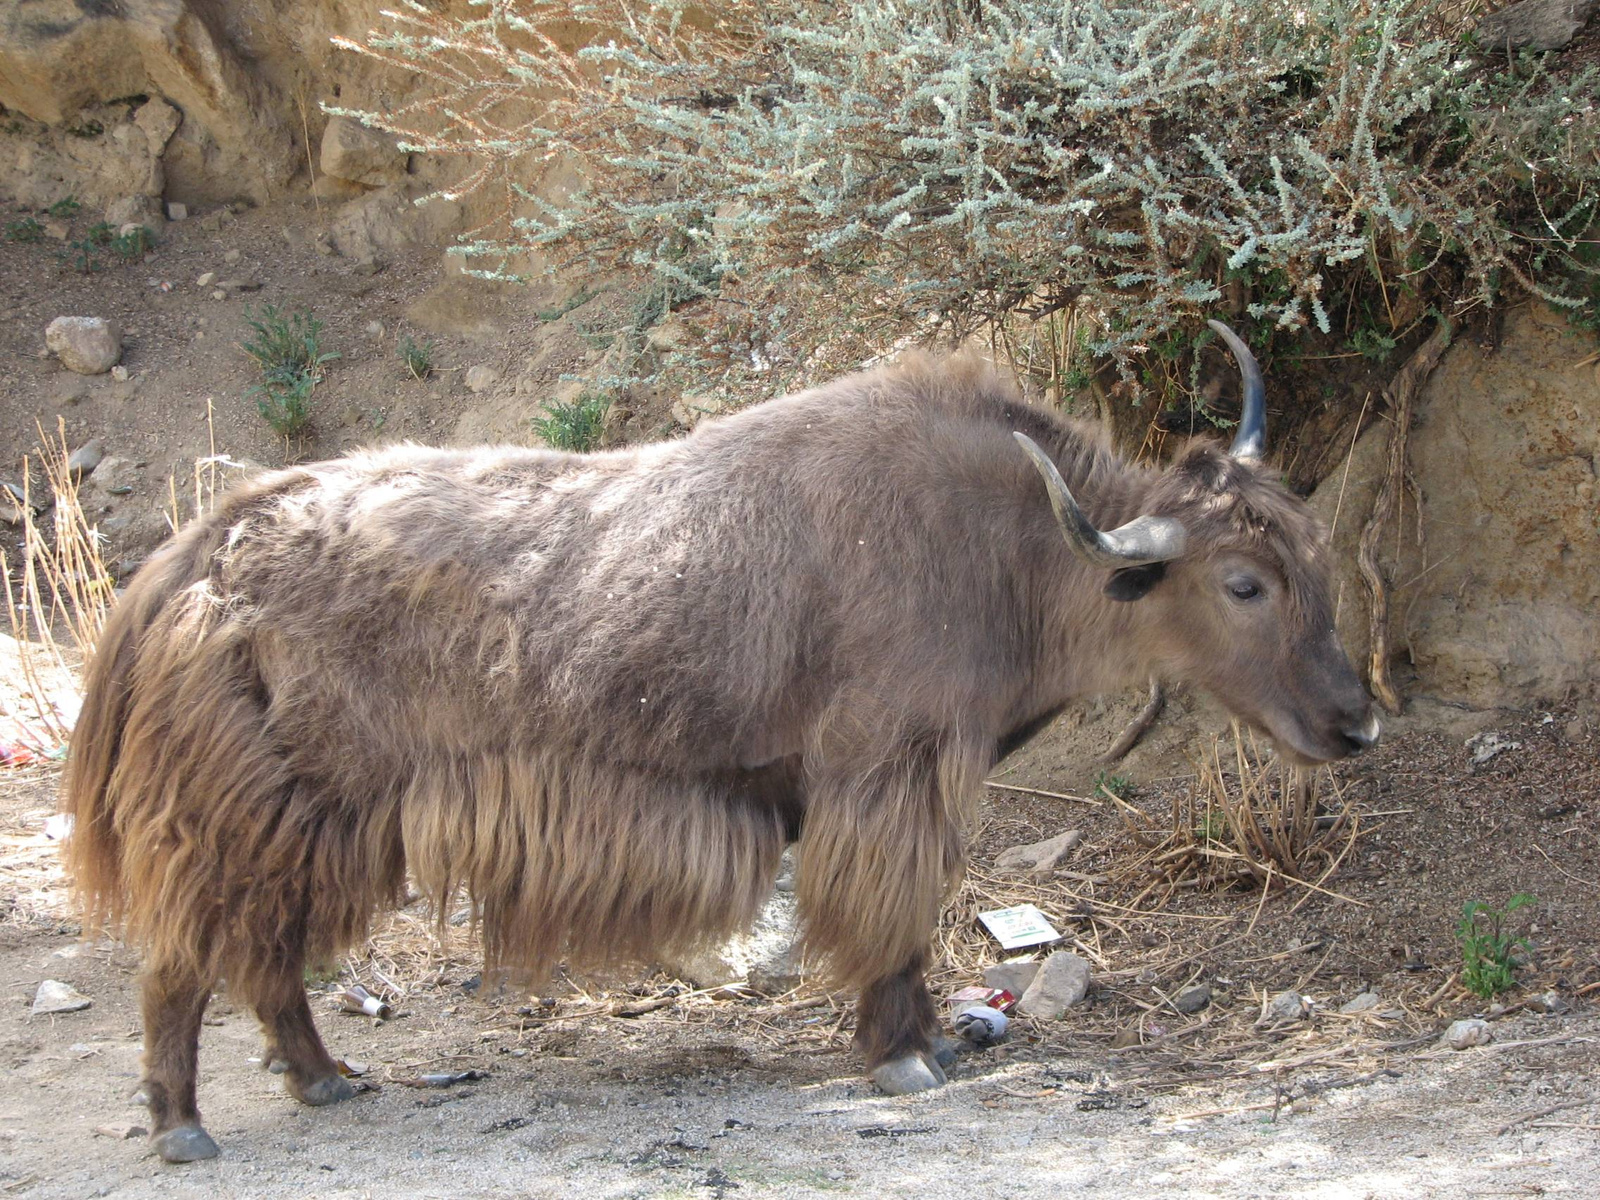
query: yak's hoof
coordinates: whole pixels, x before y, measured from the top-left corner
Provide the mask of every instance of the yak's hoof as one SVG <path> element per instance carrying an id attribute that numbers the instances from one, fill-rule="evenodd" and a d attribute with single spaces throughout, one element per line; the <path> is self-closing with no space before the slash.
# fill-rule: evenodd
<path id="1" fill-rule="evenodd" d="M 168 1163 L 183 1163 L 214 1158 L 219 1155 L 219 1148 L 209 1135 L 197 1124 L 186 1124 L 166 1131 L 152 1138 L 152 1145 L 159 1156 Z"/>
<path id="2" fill-rule="evenodd" d="M 941 1035 L 934 1040 L 933 1057 L 940 1068 L 947 1068 L 953 1065 L 957 1059 L 959 1044 L 956 1040 Z"/>
<path id="3" fill-rule="evenodd" d="M 308 1085 L 300 1086 L 294 1083 L 292 1077 L 286 1077 L 286 1089 L 297 1099 L 304 1104 L 320 1107 L 352 1098 L 356 1093 L 354 1087 L 344 1077 L 337 1075 L 329 1075 L 316 1080 Z"/>
<path id="4" fill-rule="evenodd" d="M 872 1082 L 882 1091 L 890 1095 L 904 1095 L 928 1090 L 944 1085 L 947 1079 L 938 1063 L 919 1055 L 909 1055 L 883 1064 L 871 1072 Z"/>

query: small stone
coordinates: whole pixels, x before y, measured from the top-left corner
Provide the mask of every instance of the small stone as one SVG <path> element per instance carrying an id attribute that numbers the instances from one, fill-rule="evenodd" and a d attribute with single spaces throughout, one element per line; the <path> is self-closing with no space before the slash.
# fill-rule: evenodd
<path id="1" fill-rule="evenodd" d="M 1550 1015 L 1558 1015 L 1569 1011 L 1571 1007 L 1570 1003 L 1556 991 L 1549 991 L 1543 994 L 1530 997 L 1526 1002 L 1526 1006 L 1533 1011 Z"/>
<path id="2" fill-rule="evenodd" d="M 1340 1007 L 1339 1013 L 1343 1015 L 1356 1015 L 1375 1011 L 1382 1001 L 1378 993 L 1368 991 L 1360 994 Z"/>
<path id="3" fill-rule="evenodd" d="M 218 281 L 217 287 L 230 294 L 242 292 L 253 292 L 261 289 L 262 284 L 259 280 L 248 278 L 235 278 Z"/>
<path id="4" fill-rule="evenodd" d="M 1039 972 L 1041 964 L 1036 961 L 1022 961 L 996 964 L 984 968 L 983 977 L 985 986 L 992 989 L 997 988 L 1010 992 L 1014 997 L 1022 997 Z"/>
<path id="5" fill-rule="evenodd" d="M 1292 990 L 1283 992 L 1272 998 L 1266 1005 L 1261 1016 L 1256 1023 L 1257 1027 L 1272 1027 L 1289 1022 L 1301 1020 L 1308 1014 L 1310 1006 L 1301 994 Z"/>
<path id="6" fill-rule="evenodd" d="M 500 372 L 485 364 L 478 364 L 468 370 L 465 377 L 465 382 L 468 389 L 475 393 L 484 392 L 494 385 L 500 378 Z"/>
<path id="7" fill-rule="evenodd" d="M 47 349 L 56 354 L 65 367 L 79 374 L 91 375 L 107 373 L 120 357 L 122 348 L 120 326 L 114 321 L 98 317 L 61 316 L 52 321 L 46 329 L 45 338 Z"/>
<path id="8" fill-rule="evenodd" d="M 1070 952 L 1056 951 L 1048 956 L 1019 1001 L 1018 1011 L 1028 1016 L 1046 1020 L 1058 1019 L 1069 1008 L 1080 1002 L 1086 996 L 1090 980 L 1090 967 L 1087 961 Z"/>
<path id="9" fill-rule="evenodd" d="M 381 338 L 385 332 L 385 328 L 382 321 L 374 320 L 367 323 L 365 327 L 365 331 L 370 337 L 377 338 Z"/>
<path id="10" fill-rule="evenodd" d="M 1191 1015 L 1204 1009 L 1210 1004 L 1212 996 L 1211 987 L 1207 984 L 1197 984 L 1182 991 L 1173 1000 L 1174 1007 L 1182 1014 Z"/>
<path id="11" fill-rule="evenodd" d="M 69 472 L 75 480 L 80 480 L 95 471 L 104 458 L 104 449 L 102 439 L 94 438 L 71 452 L 68 458 L 67 467 Z"/>
<path id="12" fill-rule="evenodd" d="M 670 409 L 670 415 L 677 424 L 690 430 L 707 417 L 716 415 L 721 408 L 715 398 L 705 396 L 689 395 L 674 401 Z"/>
<path id="13" fill-rule="evenodd" d="M 239 262 L 242 257 L 242 253 L 237 249 L 230 249 L 224 253 L 224 262 L 230 264 Z"/>
<path id="14" fill-rule="evenodd" d="M 168 202 L 166 207 L 168 219 L 172 221 L 182 221 L 187 219 L 189 215 L 188 205 L 178 202 Z"/>
<path id="15" fill-rule="evenodd" d="M 384 268 L 384 264 L 373 256 L 369 255 L 364 255 L 356 259 L 352 268 L 353 273 L 359 276 L 369 277 L 380 273 Z"/>
<path id="16" fill-rule="evenodd" d="M 208 271 L 201 274 L 196 281 L 197 286 L 203 288 L 209 287 L 216 280 L 216 272 Z"/>
<path id="17" fill-rule="evenodd" d="M 146 1136 L 149 1131 L 144 1127 L 132 1122 L 123 1121 L 105 1124 L 96 1127 L 95 1134 L 118 1140 L 129 1140 Z"/>
<path id="18" fill-rule="evenodd" d="M 39 985 L 31 1010 L 34 1015 L 58 1014 L 84 1010 L 91 1006 L 93 1000 L 64 982 L 46 979 Z"/>
<path id="19" fill-rule="evenodd" d="M 228 293 L 224 290 L 218 289 L 211 292 L 211 298 L 215 301 L 225 301 L 228 297 Z M 197 334 L 197 337 L 203 337 L 203 334 Z"/>
<path id="20" fill-rule="evenodd" d="M 1487 1021 L 1477 1018 L 1470 1018 L 1453 1022 L 1446 1030 L 1441 1038 L 1441 1043 L 1452 1049 L 1460 1050 L 1489 1044 L 1492 1040 L 1492 1032 Z"/>
<path id="21" fill-rule="evenodd" d="M 104 211 L 104 220 L 109 224 L 120 227 L 130 225 L 147 227 L 162 221 L 159 201 L 153 197 L 142 195 L 122 197 L 108 205 Z"/>
<path id="22" fill-rule="evenodd" d="M 70 236 L 71 228 L 69 223 L 58 220 L 47 220 L 42 223 L 43 228 L 46 235 L 58 241 L 64 241 Z"/>
<path id="23" fill-rule="evenodd" d="M 129 378 L 129 372 L 125 365 L 118 364 L 112 368 L 111 374 L 114 380 L 121 382 L 126 382 Z"/>

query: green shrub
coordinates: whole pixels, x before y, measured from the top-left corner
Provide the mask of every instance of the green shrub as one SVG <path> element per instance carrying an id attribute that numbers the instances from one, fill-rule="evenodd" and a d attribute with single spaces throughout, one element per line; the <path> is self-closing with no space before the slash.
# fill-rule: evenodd
<path id="1" fill-rule="evenodd" d="M 311 421 L 311 395 L 322 377 L 324 364 L 338 358 L 340 354 L 323 350 L 321 339 L 323 323 L 304 307 L 288 313 L 271 304 L 264 304 L 258 314 L 247 307 L 244 311 L 245 321 L 257 335 L 239 347 L 257 363 L 262 381 L 248 390 L 246 396 L 254 396 L 259 414 L 279 435 L 287 437 L 300 433 Z"/>
<path id="2" fill-rule="evenodd" d="M 109 246 L 112 251 L 125 262 L 131 262 L 142 257 L 154 248 L 154 239 L 149 229 L 143 226 L 138 226 L 111 239 Z"/>
<path id="3" fill-rule="evenodd" d="M 1507 917 L 1519 909 L 1535 902 L 1535 898 L 1524 892 L 1511 897 L 1501 909 L 1479 901 L 1465 902 L 1456 935 L 1462 954 L 1462 982 L 1471 992 L 1486 1000 L 1514 985 L 1514 951 L 1527 948 L 1526 939 L 1512 937 L 1503 927 Z"/>
<path id="4" fill-rule="evenodd" d="M 533 419 L 532 424 L 535 432 L 550 448 L 574 452 L 587 452 L 598 446 L 610 400 L 602 394 L 584 391 L 572 402 L 553 401 L 544 406 L 544 415 Z"/>
<path id="5" fill-rule="evenodd" d="M 12 242 L 34 243 L 41 241 L 44 235 L 44 227 L 32 216 L 6 224 L 6 238 Z"/>
<path id="6" fill-rule="evenodd" d="M 76 216 L 82 206 L 75 196 L 69 196 L 50 205 L 47 210 L 49 216 L 56 219 L 69 220 Z"/>
<path id="7" fill-rule="evenodd" d="M 431 63 L 435 94 L 400 115 L 338 111 L 477 161 L 465 187 L 497 187 L 512 199 L 500 233 L 458 247 L 480 275 L 507 279 L 530 250 L 559 272 L 642 271 L 645 321 L 673 307 L 697 330 L 672 366 L 698 384 L 773 386 L 859 362 L 909 338 L 1034 335 L 1033 323 L 1068 309 L 1082 317 L 1093 355 L 1122 374 L 1117 396 L 1136 402 L 1156 385 L 1195 392 L 1202 317 L 1243 309 L 1258 348 L 1348 337 L 1364 311 L 1384 313 L 1381 336 L 1399 341 L 1431 306 L 1443 313 L 1511 286 L 1583 312 L 1594 303 L 1571 271 L 1600 209 L 1600 75 L 1592 67 L 1556 78 L 1539 57 L 1477 52 L 1439 7 L 1402 0 L 1312 0 L 1296 5 L 1131 0 L 1115 6 L 1019 0 L 823 4 L 820 0 L 731 0 L 708 11 L 679 0 L 643 7 L 605 0 L 585 6 L 596 43 L 570 56 L 558 50 L 565 7 L 487 0 L 464 19 L 412 4 L 364 43 L 340 43 L 410 72 Z M 520 187 L 554 156 L 580 166 L 589 186 L 556 203 Z M 1183 363 L 1161 361 L 1149 349 L 1177 329 Z M 459 113 L 510 112 L 491 132 Z"/>
<path id="8" fill-rule="evenodd" d="M 397 344 L 397 353 L 405 369 L 417 381 L 425 380 L 433 371 L 433 360 L 436 348 L 431 339 L 419 343 L 407 333 L 401 336 Z"/>

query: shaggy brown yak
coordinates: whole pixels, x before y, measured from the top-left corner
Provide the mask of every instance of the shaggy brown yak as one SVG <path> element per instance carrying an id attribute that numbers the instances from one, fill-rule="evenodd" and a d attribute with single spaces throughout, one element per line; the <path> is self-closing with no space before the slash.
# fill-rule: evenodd
<path id="1" fill-rule="evenodd" d="M 362 938 L 375 909 L 395 903 L 410 873 L 438 905 L 463 888 L 479 907 L 490 961 L 539 970 L 564 957 L 587 964 L 722 938 L 748 920 L 770 889 L 785 842 L 799 840 L 798 890 L 809 945 L 840 982 L 861 988 L 857 1038 L 877 1084 L 894 1093 L 936 1085 L 936 1016 L 922 976 L 935 916 L 963 866 L 963 841 L 987 770 L 1073 698 L 1163 676 L 1206 687 L 1300 761 L 1333 760 L 1376 739 L 1370 703 L 1333 634 L 1323 535 L 1304 506 L 1260 466 L 1260 375 L 1232 334 L 1250 400 L 1233 453 L 1197 443 L 1164 472 L 1125 465 L 1095 435 L 1025 403 L 980 362 L 915 358 L 705 424 L 685 439 L 584 457 L 515 447 L 451 450 L 399 446 L 272 473 L 234 491 L 149 560 L 112 614 L 92 663 L 66 781 L 69 867 L 91 923 L 119 920 L 143 951 L 144 1084 L 156 1150 L 170 1162 L 215 1155 L 196 1108 L 197 1037 L 208 995 L 219 980 L 260 1015 L 271 1064 L 297 1099 L 319 1105 L 351 1094 L 314 1028 L 301 971 Z"/>

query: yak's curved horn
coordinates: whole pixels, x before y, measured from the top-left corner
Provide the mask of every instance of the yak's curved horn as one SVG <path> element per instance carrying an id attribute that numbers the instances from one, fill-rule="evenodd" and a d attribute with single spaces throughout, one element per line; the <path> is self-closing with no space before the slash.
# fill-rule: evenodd
<path id="1" fill-rule="evenodd" d="M 1085 561 L 1097 566 L 1115 569 L 1173 560 L 1182 554 L 1186 543 L 1186 532 L 1182 523 L 1172 518 L 1141 516 L 1111 531 L 1102 532 L 1093 525 L 1078 506 L 1054 463 L 1034 441 L 1021 432 L 1014 432 L 1014 437 L 1027 453 L 1045 481 L 1053 509 L 1070 548 Z"/>
<path id="2" fill-rule="evenodd" d="M 1266 444 L 1266 422 L 1264 385 L 1258 364 L 1246 344 L 1224 323 L 1213 319 L 1206 322 L 1227 344 L 1236 360 L 1241 374 L 1243 397 L 1241 415 L 1235 437 L 1229 452 L 1233 458 L 1246 461 L 1258 461 L 1264 457 Z"/>

